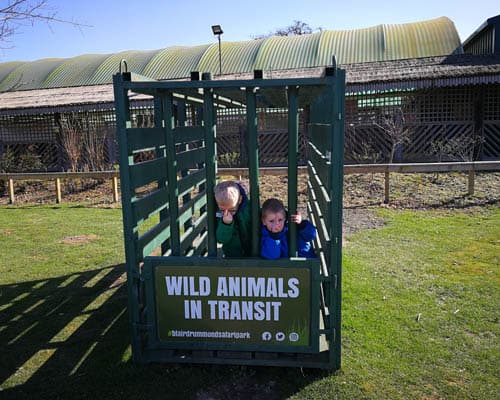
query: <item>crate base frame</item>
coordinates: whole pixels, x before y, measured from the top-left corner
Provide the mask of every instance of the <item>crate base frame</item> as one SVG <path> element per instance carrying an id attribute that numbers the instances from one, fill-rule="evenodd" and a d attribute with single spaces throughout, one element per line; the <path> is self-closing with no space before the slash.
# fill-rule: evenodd
<path id="1" fill-rule="evenodd" d="M 341 272 L 344 96 L 345 74 L 341 69 L 326 68 L 322 76 L 315 78 L 179 81 L 155 81 L 126 72 L 114 75 L 117 128 L 120 150 L 120 169 L 129 312 L 133 360 L 137 362 L 169 362 L 180 363 L 256 365 L 319 368 L 333 370 L 340 368 L 341 318 Z M 181 258 L 189 265 L 202 265 L 208 259 L 221 266 L 231 263 L 230 259 L 216 258 L 218 253 L 215 237 L 215 218 L 216 204 L 212 194 L 216 181 L 216 108 L 221 107 L 240 107 L 246 112 L 252 221 L 259 221 L 258 166 L 258 107 L 288 107 L 288 209 L 297 209 L 298 110 L 308 111 L 308 216 L 319 231 L 315 246 L 318 257 L 318 277 L 313 284 L 313 335 L 318 344 L 316 352 L 296 352 L 285 346 L 285 351 L 253 351 L 229 344 L 222 349 L 202 348 L 162 347 L 151 328 L 157 317 L 152 310 L 157 292 L 147 288 L 143 265 L 153 259 Z M 130 92 L 154 96 L 155 126 L 151 128 L 134 128 L 129 103 Z M 290 241 L 290 258 L 273 261 L 278 268 L 283 264 L 294 266 L 296 244 Z M 258 227 L 252 228 L 252 257 L 259 257 Z M 149 194 L 139 196 L 141 190 L 151 184 L 155 186 Z M 155 154 L 154 159 L 141 159 L 140 154 Z M 157 219 L 152 227 L 142 229 L 153 217 Z M 290 234 L 295 236 L 297 227 L 290 225 Z M 191 111 L 188 117 L 187 106 Z"/>

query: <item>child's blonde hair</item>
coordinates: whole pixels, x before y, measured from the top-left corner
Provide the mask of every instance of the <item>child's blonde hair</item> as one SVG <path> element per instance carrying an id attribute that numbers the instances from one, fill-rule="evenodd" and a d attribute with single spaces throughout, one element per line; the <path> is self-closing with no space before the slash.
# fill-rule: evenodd
<path id="1" fill-rule="evenodd" d="M 226 202 L 230 201 L 233 202 L 237 201 L 240 195 L 240 189 L 238 184 L 234 181 L 229 180 L 227 181 L 223 181 L 217 184 L 214 191 L 215 198 L 217 203 L 222 202 Z"/>

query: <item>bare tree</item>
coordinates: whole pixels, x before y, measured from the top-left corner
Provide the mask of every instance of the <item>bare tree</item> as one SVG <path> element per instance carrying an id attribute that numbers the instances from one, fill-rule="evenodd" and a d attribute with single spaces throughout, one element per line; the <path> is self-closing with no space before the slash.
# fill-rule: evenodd
<path id="1" fill-rule="evenodd" d="M 105 144 L 107 132 L 106 128 L 99 127 L 97 123 L 89 118 L 88 115 L 72 113 L 61 115 L 57 121 L 59 128 L 59 142 L 63 153 L 69 165 L 69 170 L 73 172 L 80 171 L 94 171 L 105 170 L 108 166 L 106 162 L 105 148 Z"/>
<path id="2" fill-rule="evenodd" d="M 434 140 L 431 144 L 430 154 L 438 157 L 438 161 L 441 162 L 446 157 L 450 159 L 465 162 L 469 162 L 474 160 L 474 154 L 477 146 L 481 145 L 483 141 L 482 138 L 473 136 L 470 132 L 462 132 L 450 138 L 446 137 Z"/>
<path id="3" fill-rule="evenodd" d="M 389 160 L 390 164 L 394 162 L 394 158 L 397 148 L 405 143 L 409 143 L 411 139 L 412 130 L 406 125 L 403 110 L 399 107 L 393 109 L 391 113 L 383 115 L 380 122 L 375 120 L 374 124 L 383 130 L 390 142 L 391 146 L 391 150 Z"/>
<path id="4" fill-rule="evenodd" d="M 82 133 L 83 139 L 82 145 L 84 149 L 84 155 L 82 158 L 82 167 L 84 170 L 93 171 L 105 170 L 107 166 L 105 160 L 105 141 L 106 131 L 103 129 L 99 129 L 95 124 L 90 123 Z"/>
<path id="5" fill-rule="evenodd" d="M 62 117 L 58 122 L 60 129 L 59 142 L 67 161 L 69 164 L 69 169 L 72 173 L 78 171 L 83 150 L 82 141 L 81 129 L 76 118 L 74 116 Z"/>
<path id="6" fill-rule="evenodd" d="M 50 8 L 49 4 L 49 0 L 8 0 L 0 5 L 0 48 L 10 48 L 5 44 L 9 43 L 12 36 L 18 33 L 21 28 L 27 24 L 33 25 L 38 21 L 46 22 L 47 24 L 56 23 L 61 23 L 70 24 L 78 27 L 87 26 L 75 21 L 63 19 L 57 16 L 57 12 Z"/>
<path id="7" fill-rule="evenodd" d="M 310 34 L 314 31 L 310 26 L 310 25 L 302 21 L 298 20 L 294 20 L 293 23 L 286 27 L 277 29 L 273 32 L 267 34 L 259 35 L 252 37 L 256 40 L 259 39 L 263 39 L 274 35 L 279 36 L 288 36 Z M 322 28 L 317 28 L 316 30 L 322 31 Z"/>
<path id="8" fill-rule="evenodd" d="M 360 164 L 372 164 L 380 162 L 382 155 L 380 151 L 378 151 L 370 144 L 366 140 L 362 140 L 358 145 L 357 149 L 351 151 L 351 156 L 353 160 Z"/>

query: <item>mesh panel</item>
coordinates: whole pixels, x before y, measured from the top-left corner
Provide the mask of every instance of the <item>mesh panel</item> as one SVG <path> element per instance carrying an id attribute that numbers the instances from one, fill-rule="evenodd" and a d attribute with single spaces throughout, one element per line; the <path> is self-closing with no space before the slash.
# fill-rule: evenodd
<path id="1" fill-rule="evenodd" d="M 490 159 L 500 157 L 500 85 L 485 86 L 430 89 L 414 91 L 359 94 L 346 98 L 345 161 L 349 163 L 360 163 L 387 162 L 394 151 L 394 161 L 410 162 L 415 161 L 437 161 L 444 159 L 432 148 L 456 138 L 474 137 L 475 159 Z M 19 160 L 23 155 L 33 152 L 42 162 L 44 170 L 70 170 L 72 163 L 62 137 L 66 127 L 71 126 L 77 130 L 76 143 L 87 143 L 73 167 L 80 170 L 113 168 L 117 163 L 116 127 L 114 110 L 99 110 L 80 112 L 76 111 L 71 113 L 56 113 L 37 115 L 0 116 L 0 155 L 8 150 Z M 245 109 L 225 109 L 217 112 L 217 142 L 219 166 L 224 167 L 248 166 Z M 261 166 L 285 165 L 287 161 L 287 114 L 285 109 L 258 109 L 259 161 Z M 132 108 L 131 119 L 132 127 L 150 127 L 154 125 L 154 111 L 151 103 Z M 408 130 L 408 138 L 393 148 L 393 141 L 387 131 L 387 121 L 399 114 L 404 120 L 403 127 Z M 299 156 L 301 164 L 306 159 L 305 144 L 307 111 L 301 110 L 299 122 Z M 186 109 L 186 126 L 198 125 L 193 106 L 187 104 Z"/>

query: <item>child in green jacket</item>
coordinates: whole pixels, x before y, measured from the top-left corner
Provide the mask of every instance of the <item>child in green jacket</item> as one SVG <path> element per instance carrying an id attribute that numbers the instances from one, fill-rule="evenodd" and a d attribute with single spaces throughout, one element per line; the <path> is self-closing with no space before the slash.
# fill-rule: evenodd
<path id="1" fill-rule="evenodd" d="M 215 199 L 219 210 L 216 215 L 217 219 L 216 232 L 216 236 L 217 242 L 222 243 L 222 250 L 225 257 L 246 257 L 251 255 L 251 224 L 250 207 L 248 197 L 244 188 L 239 182 L 233 181 L 223 181 L 215 186 Z"/>

